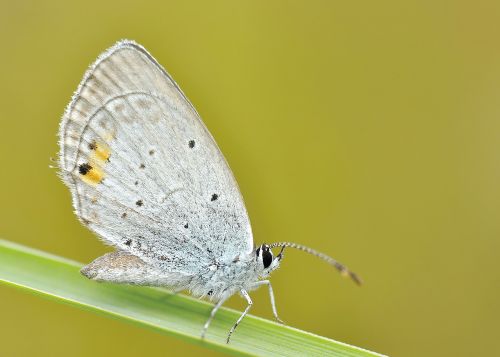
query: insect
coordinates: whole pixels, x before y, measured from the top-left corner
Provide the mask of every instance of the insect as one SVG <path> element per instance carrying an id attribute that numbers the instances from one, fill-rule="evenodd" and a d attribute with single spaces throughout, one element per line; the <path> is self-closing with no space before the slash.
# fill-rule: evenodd
<path id="1" fill-rule="evenodd" d="M 268 287 L 274 317 L 279 321 L 272 286 L 267 277 L 279 267 L 286 247 L 299 249 L 325 260 L 357 283 L 361 282 L 357 276 L 331 257 L 299 244 L 284 242 L 254 246 L 250 222 L 239 188 L 227 163 L 194 107 L 164 68 L 141 46 L 133 41 L 123 40 L 102 53 L 86 73 L 63 116 L 59 132 L 59 160 L 60 176 L 71 192 L 75 212 L 81 222 L 116 250 L 96 259 L 80 271 L 88 279 L 117 283 L 167 287 L 175 291 L 189 290 L 193 296 L 210 299 L 215 304 L 201 333 L 202 339 L 217 311 L 228 298 L 239 293 L 249 304 L 228 333 L 227 341 L 253 305 L 248 292 L 261 286 Z M 276 256 L 272 248 L 282 248 Z"/>

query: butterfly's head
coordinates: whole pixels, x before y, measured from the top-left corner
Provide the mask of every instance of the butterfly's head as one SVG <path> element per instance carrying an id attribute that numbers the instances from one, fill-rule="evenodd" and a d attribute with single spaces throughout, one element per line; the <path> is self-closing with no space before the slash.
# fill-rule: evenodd
<path id="1" fill-rule="evenodd" d="M 258 268 L 262 269 L 261 277 L 267 277 L 270 273 L 278 268 L 283 255 L 282 254 L 283 250 L 276 256 L 274 256 L 270 246 L 266 244 L 263 244 L 256 248 L 255 255 L 255 260 L 256 258 Z"/>

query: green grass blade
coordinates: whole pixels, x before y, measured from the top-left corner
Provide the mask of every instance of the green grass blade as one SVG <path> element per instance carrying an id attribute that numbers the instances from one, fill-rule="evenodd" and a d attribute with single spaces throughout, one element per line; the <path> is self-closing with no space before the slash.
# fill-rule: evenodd
<path id="1" fill-rule="evenodd" d="M 382 356 L 372 352 L 253 316 L 247 316 L 235 333 L 230 344 L 225 344 L 226 334 L 241 312 L 224 308 L 219 311 L 208 331 L 206 340 L 202 341 L 200 337 L 201 329 L 209 314 L 212 305 L 180 294 L 174 295 L 160 289 L 98 283 L 89 280 L 78 274 L 82 264 L 6 241 L 0 239 L 0 282 L 20 288 L 52 299 L 123 320 L 173 336 L 195 344 L 234 355 L 283 356 Z"/>

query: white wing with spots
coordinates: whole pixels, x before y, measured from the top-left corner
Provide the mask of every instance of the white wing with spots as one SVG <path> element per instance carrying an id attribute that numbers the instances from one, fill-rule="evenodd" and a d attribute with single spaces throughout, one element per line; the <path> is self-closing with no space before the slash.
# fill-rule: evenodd
<path id="1" fill-rule="evenodd" d="M 229 259 L 252 250 L 253 242 L 249 218 L 236 182 L 222 154 L 194 108 L 170 76 L 142 46 L 130 41 L 122 41 L 103 53 L 86 73 L 64 115 L 60 127 L 60 159 L 61 176 L 71 191 L 75 210 L 80 220 L 106 242 L 143 260 L 147 263 L 174 273 L 193 275 L 222 259 Z"/>

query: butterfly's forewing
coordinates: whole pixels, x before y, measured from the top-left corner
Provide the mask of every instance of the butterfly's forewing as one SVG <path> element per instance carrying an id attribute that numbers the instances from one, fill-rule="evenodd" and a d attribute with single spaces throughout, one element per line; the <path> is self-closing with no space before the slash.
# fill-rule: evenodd
<path id="1" fill-rule="evenodd" d="M 102 54 L 86 74 L 65 113 L 60 128 L 60 160 L 61 176 L 72 192 L 74 208 L 81 221 L 108 243 L 141 258 L 147 263 L 173 271 L 193 274 L 220 259 L 230 259 L 239 253 L 249 252 L 253 245 L 251 229 L 247 213 L 235 180 L 223 156 L 193 107 L 173 80 L 145 49 L 133 42 L 123 40 Z"/>

